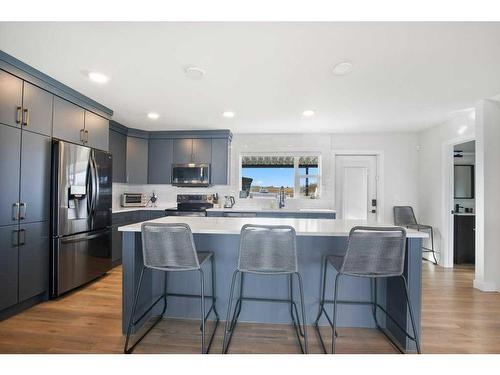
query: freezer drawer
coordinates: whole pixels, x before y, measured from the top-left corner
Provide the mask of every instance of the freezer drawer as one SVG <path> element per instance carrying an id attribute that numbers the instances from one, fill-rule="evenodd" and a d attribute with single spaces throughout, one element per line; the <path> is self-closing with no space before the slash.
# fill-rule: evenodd
<path id="1" fill-rule="evenodd" d="M 102 275 L 111 269 L 111 228 L 100 231 L 91 232 L 60 238 L 53 239 L 53 260 L 52 265 L 53 269 L 52 276 L 51 296 L 56 297 L 62 294 L 86 283 Z"/>

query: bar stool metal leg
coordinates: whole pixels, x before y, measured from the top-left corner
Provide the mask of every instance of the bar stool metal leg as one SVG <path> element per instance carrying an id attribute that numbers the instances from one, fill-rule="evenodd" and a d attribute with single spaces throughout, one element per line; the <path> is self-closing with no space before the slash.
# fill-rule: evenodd
<path id="1" fill-rule="evenodd" d="M 200 281 L 201 283 L 200 288 L 201 294 L 200 292 L 201 312 L 200 316 L 201 322 L 201 354 L 205 353 L 205 308 L 204 287 L 204 274 L 203 270 L 199 269 L 200 275 Z"/>
<path id="2" fill-rule="evenodd" d="M 213 259 L 212 257 L 211 272 L 211 281 L 212 283 L 211 288 L 212 292 L 211 299 L 212 297 L 212 302 L 208 311 L 206 311 L 205 294 L 205 283 L 204 272 L 200 268 L 200 294 L 201 314 L 200 331 L 202 338 L 201 346 L 202 354 L 206 354 L 209 353 L 220 319 L 216 307 L 215 280 L 215 268 Z M 205 343 L 206 326 L 206 322 L 213 309 L 215 317 L 215 326 L 211 333 L 207 346 Z"/>
<path id="3" fill-rule="evenodd" d="M 166 278 L 164 284 L 164 291 L 163 295 L 154 302 L 138 319 L 134 320 L 136 310 L 145 271 L 147 267 L 143 267 L 140 274 L 139 283 L 135 296 L 129 321 L 124 349 L 124 353 L 128 354 L 132 353 L 135 348 L 152 329 L 162 320 L 167 308 L 167 283 Z M 156 305 L 160 300 L 164 300 L 164 306 L 162 311 L 158 318 L 155 321 L 137 341 L 129 348 L 128 345 L 130 339 L 131 327 L 144 318 Z"/>
<path id="4" fill-rule="evenodd" d="M 413 341 L 415 342 L 418 354 L 421 354 L 420 342 L 419 335 L 417 331 L 416 326 L 414 319 L 413 310 L 409 297 L 409 293 L 406 279 L 404 275 L 400 276 L 403 282 L 404 286 L 406 301 L 408 306 L 410 318 L 414 335 Z"/>
<path id="5" fill-rule="evenodd" d="M 231 317 L 232 307 L 233 298 L 235 282 L 239 272 L 237 269 L 233 274 L 230 290 L 229 298 L 228 303 L 224 333 L 223 345 L 222 350 L 222 354 L 228 353 L 227 352 L 229 344 L 230 336 L 232 336 L 232 332 L 234 327 L 232 327 L 233 322 Z M 236 305 L 234 314 L 236 312 L 237 307 Z M 228 337 L 228 333 L 231 335 Z"/>
<path id="6" fill-rule="evenodd" d="M 326 256 L 323 256 L 322 263 L 322 275 L 321 292 L 321 296 L 318 313 L 316 319 L 314 323 L 315 326 L 318 327 L 319 319 L 320 319 L 323 312 L 325 296 L 326 284 L 326 278 L 327 260 Z"/>
<path id="7" fill-rule="evenodd" d="M 302 353 L 306 353 L 306 355 L 308 351 L 307 342 L 307 336 L 305 320 L 305 312 L 301 277 L 299 273 L 295 273 L 288 276 L 289 282 L 289 289 L 290 311 L 291 316 L 293 325 L 296 333 L 300 348 Z M 293 274 L 297 275 L 298 280 L 302 314 L 302 320 L 300 317 L 298 311 L 297 306 L 294 299 L 293 280 Z M 302 339 L 304 339 L 304 346 L 302 343 Z"/>
<path id="8" fill-rule="evenodd" d="M 298 330 L 297 332 L 300 337 L 304 337 L 304 335 L 302 327 L 300 321 L 300 317 L 298 313 L 297 305 L 294 299 L 293 278 L 293 274 L 288 275 L 289 283 L 289 292 L 290 308 L 290 312 L 293 324 L 295 329 Z"/>
<path id="9" fill-rule="evenodd" d="M 322 349 L 325 354 L 327 353 L 327 349 L 320 331 L 319 323 L 320 317 L 324 314 L 326 319 L 334 333 L 335 336 L 338 337 L 338 334 L 336 330 L 333 330 L 333 323 L 327 313 L 325 309 L 325 303 L 331 303 L 334 301 L 326 301 L 326 278 L 327 274 L 328 260 L 326 256 L 323 256 L 322 271 L 323 273 L 321 291 L 321 299 L 319 305 L 319 309 L 317 317 L 314 323 L 314 326 Z"/>
<path id="10" fill-rule="evenodd" d="M 334 294 L 333 301 L 333 316 L 332 320 L 333 320 L 332 341 L 332 353 L 335 354 L 336 352 L 336 336 L 337 321 L 336 323 L 337 317 L 337 307 L 338 291 L 341 273 L 337 273 L 335 280 Z"/>
<path id="11" fill-rule="evenodd" d="M 302 317 L 302 321 L 303 329 L 302 336 L 304 339 L 304 346 L 303 353 L 307 354 L 308 352 L 308 342 L 307 333 L 306 318 L 305 307 L 304 298 L 303 283 L 301 275 L 297 272 L 296 274 L 298 279 L 300 296 L 301 303 Z M 299 344 L 301 345 L 301 349 L 302 349 L 302 345 L 299 337 Z M 299 324 L 299 329 L 300 327 L 300 322 Z"/>

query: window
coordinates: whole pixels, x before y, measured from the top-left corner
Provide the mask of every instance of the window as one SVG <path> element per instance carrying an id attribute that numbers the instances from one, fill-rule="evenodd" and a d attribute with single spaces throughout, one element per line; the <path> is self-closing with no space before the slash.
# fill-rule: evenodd
<path id="1" fill-rule="evenodd" d="M 241 189 L 247 197 L 258 198 L 274 198 L 283 186 L 287 198 L 307 198 L 311 199 L 319 197 L 320 172 L 319 163 L 319 156 L 266 155 L 247 155 L 241 157 Z"/>

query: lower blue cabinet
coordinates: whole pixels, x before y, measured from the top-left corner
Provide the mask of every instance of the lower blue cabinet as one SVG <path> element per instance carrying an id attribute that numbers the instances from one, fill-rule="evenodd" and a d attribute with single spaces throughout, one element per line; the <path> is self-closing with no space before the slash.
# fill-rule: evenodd
<path id="1" fill-rule="evenodd" d="M 122 232 L 118 232 L 118 228 L 122 226 L 139 222 L 160 218 L 165 216 L 165 210 L 135 210 L 137 211 L 115 212 L 112 216 L 112 263 L 113 267 L 122 263 Z"/>
<path id="2" fill-rule="evenodd" d="M 48 292 L 49 284 L 49 225 L 48 221 L 39 222 L 17 225 L 0 227 L 0 311 L 7 309 L 32 298 Z"/>
<path id="3" fill-rule="evenodd" d="M 18 225 L 6 226 L 0 227 L 0 286 L 0 310 L 2 310 L 17 304 L 18 300 L 18 238 Z"/>
<path id="4" fill-rule="evenodd" d="M 238 217 L 242 218 L 249 217 L 276 218 L 286 218 L 309 219 L 335 219 L 336 217 L 335 212 L 288 212 L 284 211 L 281 212 L 277 211 L 273 212 L 245 211 L 238 211 L 207 211 L 207 216 L 212 217 Z"/>

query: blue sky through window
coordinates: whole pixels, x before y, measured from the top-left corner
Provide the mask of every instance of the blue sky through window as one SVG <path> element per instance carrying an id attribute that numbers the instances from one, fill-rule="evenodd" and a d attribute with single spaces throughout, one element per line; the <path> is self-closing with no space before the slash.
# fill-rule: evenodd
<path id="1" fill-rule="evenodd" d="M 257 186 L 294 187 L 294 168 L 260 168 L 242 167 L 242 176 L 252 178 L 252 186 Z"/>

